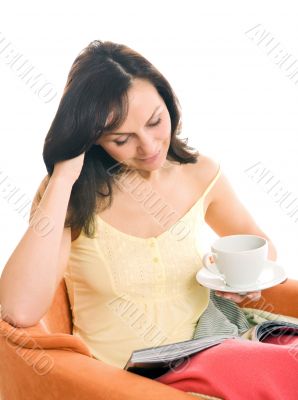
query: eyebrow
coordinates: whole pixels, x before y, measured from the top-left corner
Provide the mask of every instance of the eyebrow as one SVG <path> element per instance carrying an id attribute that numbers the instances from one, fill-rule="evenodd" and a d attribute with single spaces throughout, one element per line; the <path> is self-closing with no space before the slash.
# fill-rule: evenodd
<path id="1" fill-rule="evenodd" d="M 132 133 L 130 132 L 116 132 L 118 133 L 112 132 L 108 132 L 104 135 L 106 136 L 115 135 L 124 135 Z M 147 122 L 149 122 L 155 114 L 156 112 L 162 105 L 158 105 L 153 112 L 153 113 Z"/>

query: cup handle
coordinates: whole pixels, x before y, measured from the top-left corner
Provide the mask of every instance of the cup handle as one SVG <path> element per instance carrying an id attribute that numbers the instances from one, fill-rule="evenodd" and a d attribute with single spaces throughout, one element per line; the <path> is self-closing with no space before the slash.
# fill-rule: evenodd
<path id="1" fill-rule="evenodd" d="M 211 273 L 219 275 L 223 280 L 225 280 L 225 276 L 219 272 L 218 268 L 214 263 L 216 263 L 217 256 L 216 253 L 212 252 L 207 252 L 203 257 L 202 262 L 203 264 Z M 214 261 L 215 262 L 213 263 L 210 262 L 210 257 L 212 257 Z"/>

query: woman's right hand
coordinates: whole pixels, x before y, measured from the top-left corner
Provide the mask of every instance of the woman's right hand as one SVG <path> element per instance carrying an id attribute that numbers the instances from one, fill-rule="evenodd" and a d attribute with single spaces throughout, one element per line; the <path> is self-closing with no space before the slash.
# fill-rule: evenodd
<path id="1" fill-rule="evenodd" d="M 58 162 L 54 165 L 54 170 L 52 176 L 52 177 L 56 178 L 57 177 L 62 178 L 68 182 L 73 185 L 75 182 L 79 177 L 83 166 L 85 154 L 85 152 L 71 159 L 65 160 Z"/>

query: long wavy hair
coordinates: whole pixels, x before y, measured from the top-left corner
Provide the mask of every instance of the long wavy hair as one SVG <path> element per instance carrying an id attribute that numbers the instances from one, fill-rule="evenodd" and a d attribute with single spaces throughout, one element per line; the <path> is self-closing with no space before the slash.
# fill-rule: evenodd
<path id="1" fill-rule="evenodd" d="M 105 131 L 110 131 L 118 128 L 125 121 L 128 110 L 128 100 L 127 93 L 135 78 L 145 79 L 153 84 L 167 106 L 171 121 L 171 138 L 167 156 L 167 160 L 176 161 L 180 163 L 196 163 L 199 153 L 187 145 L 188 139 L 177 138 L 182 128 L 180 103 L 169 83 L 165 78 L 146 58 L 127 46 L 109 41 L 94 40 L 75 57 L 69 73 L 65 88 L 56 113 L 45 139 L 43 150 L 43 158 L 49 177 L 53 174 L 54 166 L 57 162 L 73 158 L 85 152 L 84 163 L 79 177 L 73 185 L 64 226 L 71 227 L 72 234 L 77 237 L 82 228 L 84 233 L 89 239 L 95 236 L 95 215 L 98 210 L 98 204 L 105 204 L 104 209 L 110 206 L 112 202 L 114 174 L 108 173 L 108 169 L 114 166 L 115 175 L 121 172 L 121 165 L 114 159 L 100 146 L 95 143 Z M 112 111 L 113 118 L 107 123 Z"/>

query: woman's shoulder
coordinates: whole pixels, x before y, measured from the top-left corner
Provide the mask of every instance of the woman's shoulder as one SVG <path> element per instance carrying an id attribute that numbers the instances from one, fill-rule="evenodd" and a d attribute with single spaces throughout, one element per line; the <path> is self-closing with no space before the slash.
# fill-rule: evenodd
<path id="1" fill-rule="evenodd" d="M 200 153 L 197 160 L 196 164 L 187 164 L 187 168 L 189 172 L 193 174 L 194 179 L 203 187 L 206 187 L 217 175 L 220 171 L 220 163 L 213 158 L 209 156 Z"/>
<path id="2" fill-rule="evenodd" d="M 211 203 L 214 196 L 216 192 L 216 182 L 219 178 L 221 174 L 220 163 L 210 156 L 200 154 L 195 164 L 187 164 L 186 171 L 187 169 L 187 174 L 191 174 L 193 180 L 193 184 L 197 187 L 199 192 L 201 196 L 205 196 L 206 208 Z"/>

